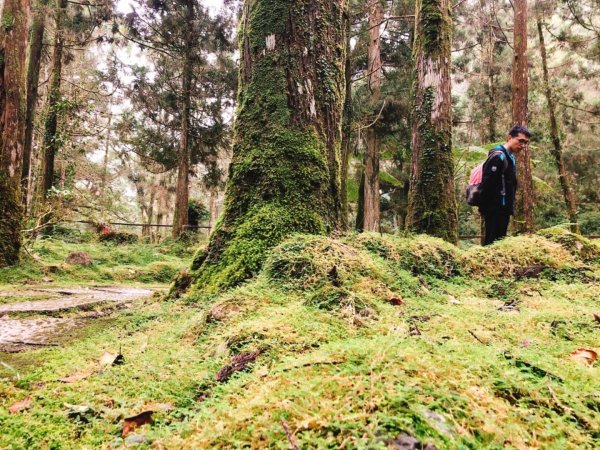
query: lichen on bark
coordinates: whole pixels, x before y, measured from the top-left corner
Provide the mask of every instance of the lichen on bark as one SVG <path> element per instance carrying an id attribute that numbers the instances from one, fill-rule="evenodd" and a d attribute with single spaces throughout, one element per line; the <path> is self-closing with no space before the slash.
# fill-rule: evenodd
<path id="1" fill-rule="evenodd" d="M 191 267 L 195 289 L 207 292 L 237 284 L 258 272 L 269 250 L 291 233 L 326 234 L 341 227 L 340 164 L 341 121 L 345 92 L 346 29 L 343 25 L 348 0 L 246 0 L 239 34 L 240 60 L 239 88 L 233 158 L 230 168 L 223 214 L 211 236 L 207 249 L 199 252 Z"/>

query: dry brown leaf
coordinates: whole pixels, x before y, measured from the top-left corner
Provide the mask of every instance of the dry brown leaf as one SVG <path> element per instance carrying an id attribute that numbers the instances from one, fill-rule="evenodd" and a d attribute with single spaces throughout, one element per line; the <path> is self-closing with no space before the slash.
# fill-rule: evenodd
<path id="1" fill-rule="evenodd" d="M 130 417 L 124 419 L 124 424 L 122 432 L 122 437 L 125 437 L 131 433 L 138 428 L 144 425 L 153 423 L 152 414 L 153 416 L 154 411 L 145 411 L 141 413 L 134 416 Z"/>
<path id="2" fill-rule="evenodd" d="M 587 349 L 579 348 L 571 353 L 570 356 L 573 360 L 579 363 L 584 365 L 589 366 L 593 365 L 599 355 L 595 351 Z"/>
<path id="3" fill-rule="evenodd" d="M 9 412 L 12 414 L 16 414 L 32 407 L 32 402 L 30 397 L 26 397 L 26 398 L 22 400 L 15 403 L 9 407 Z"/>
<path id="4" fill-rule="evenodd" d="M 78 372 L 72 375 L 62 378 L 58 380 L 64 383 L 74 383 L 80 381 L 89 377 L 94 372 L 90 371 L 81 371 L 83 372 Z"/>
<path id="5" fill-rule="evenodd" d="M 389 298 L 385 301 L 388 303 L 395 306 L 401 306 L 405 304 L 404 300 L 398 297 L 391 297 L 393 298 Z"/>
<path id="6" fill-rule="evenodd" d="M 99 360 L 100 366 L 109 366 L 121 364 L 124 360 L 123 354 L 119 353 L 115 353 L 105 352 Z"/>

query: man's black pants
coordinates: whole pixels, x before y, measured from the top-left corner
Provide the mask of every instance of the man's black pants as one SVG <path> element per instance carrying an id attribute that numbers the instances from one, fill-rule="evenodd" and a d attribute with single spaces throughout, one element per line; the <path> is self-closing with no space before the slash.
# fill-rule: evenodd
<path id="1" fill-rule="evenodd" d="M 482 212 L 485 225 L 485 236 L 483 245 L 490 245 L 495 241 L 504 238 L 507 234 L 508 226 L 510 218 L 509 214 L 503 211 L 493 210 Z"/>

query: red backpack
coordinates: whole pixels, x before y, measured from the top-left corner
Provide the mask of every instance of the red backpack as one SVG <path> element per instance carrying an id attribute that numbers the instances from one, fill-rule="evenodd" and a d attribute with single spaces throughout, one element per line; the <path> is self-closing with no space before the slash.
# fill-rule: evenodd
<path id="1" fill-rule="evenodd" d="M 472 170 L 466 192 L 466 201 L 469 206 L 481 206 L 481 202 L 483 197 L 482 182 L 483 173 L 485 164 L 492 158 L 499 155 L 505 155 L 503 159 L 504 167 L 502 173 L 502 195 L 506 194 L 504 173 L 508 167 L 508 160 L 503 149 L 499 147 L 495 147 L 488 155 L 487 160 L 478 165 Z"/>

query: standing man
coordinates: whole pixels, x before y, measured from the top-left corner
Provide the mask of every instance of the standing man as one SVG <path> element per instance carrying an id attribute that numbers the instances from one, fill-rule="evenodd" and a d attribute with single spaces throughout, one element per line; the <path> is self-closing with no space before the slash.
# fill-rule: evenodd
<path id="1" fill-rule="evenodd" d="M 496 240 L 504 238 L 507 233 L 510 216 L 514 214 L 515 195 L 517 187 L 516 166 L 516 160 L 514 155 L 521 151 L 528 145 L 531 133 L 527 128 L 516 125 L 509 131 L 507 142 L 492 149 L 483 167 L 482 184 L 482 200 L 479 209 L 485 224 L 485 232 L 484 245 L 490 245 Z"/>

